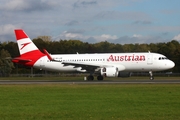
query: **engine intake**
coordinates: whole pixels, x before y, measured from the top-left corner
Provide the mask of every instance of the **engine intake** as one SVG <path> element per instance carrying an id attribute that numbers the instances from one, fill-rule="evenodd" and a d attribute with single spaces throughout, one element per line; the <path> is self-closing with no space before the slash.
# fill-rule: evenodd
<path id="1" fill-rule="evenodd" d="M 103 69 L 102 67 L 100 72 L 102 76 L 109 77 L 117 77 L 118 75 L 118 68 L 116 67 L 103 67 Z"/>

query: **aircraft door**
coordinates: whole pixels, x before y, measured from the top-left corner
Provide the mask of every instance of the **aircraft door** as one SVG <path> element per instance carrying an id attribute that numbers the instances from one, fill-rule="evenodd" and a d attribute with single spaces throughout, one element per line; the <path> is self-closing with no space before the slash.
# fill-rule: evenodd
<path id="1" fill-rule="evenodd" d="M 148 66 L 149 65 L 153 64 L 153 55 L 152 54 L 148 54 L 147 61 Z"/>

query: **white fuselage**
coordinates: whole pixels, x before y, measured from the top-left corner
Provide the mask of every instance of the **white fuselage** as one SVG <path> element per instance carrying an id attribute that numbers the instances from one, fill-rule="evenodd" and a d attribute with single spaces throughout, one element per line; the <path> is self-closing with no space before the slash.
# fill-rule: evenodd
<path id="1" fill-rule="evenodd" d="M 48 56 L 41 57 L 34 65 L 35 68 L 38 68 L 46 70 L 54 71 L 58 71 L 71 72 L 75 71 L 84 72 L 82 71 L 81 71 L 81 67 L 75 67 L 73 64 L 93 66 L 108 67 L 117 67 L 118 69 L 118 71 L 132 71 L 130 72 L 137 71 L 160 71 L 169 69 L 174 67 L 175 63 L 168 59 L 164 56 L 164 55 L 156 53 L 106 53 L 102 54 L 71 54 L 55 55 L 51 55 L 51 56 L 55 61 L 51 61 L 46 57 Z M 69 63 L 71 63 L 70 65 L 66 65 Z"/>
<path id="2" fill-rule="evenodd" d="M 98 72 L 97 79 L 99 80 L 103 80 L 103 77 L 112 77 L 129 76 L 128 74 L 122 75 L 123 71 L 133 72 L 140 71 L 145 72 L 143 71 L 148 71 L 150 74 L 150 79 L 153 80 L 153 76 L 152 72 L 155 71 L 160 71 L 169 69 L 173 68 L 175 64 L 171 60 L 167 59 L 164 55 L 156 53 L 122 53 L 115 53 L 93 54 L 68 54 L 50 55 L 45 49 L 43 53 L 36 47 L 36 46 L 22 29 L 16 29 L 15 32 L 16 38 L 18 45 L 20 56 L 19 57 L 15 57 L 12 61 L 15 63 L 23 64 L 23 65 L 33 67 L 50 71 L 69 72 L 89 72 L 90 74 L 87 79 L 89 80 L 93 80 L 94 78 L 92 74 L 96 73 L 97 74 Z"/>

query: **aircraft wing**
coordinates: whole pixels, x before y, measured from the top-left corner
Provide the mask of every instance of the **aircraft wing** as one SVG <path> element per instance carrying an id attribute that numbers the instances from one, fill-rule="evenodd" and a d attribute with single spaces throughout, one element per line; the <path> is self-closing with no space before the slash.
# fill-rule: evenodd
<path id="1" fill-rule="evenodd" d="M 61 63 L 65 65 L 63 66 L 70 66 L 68 65 L 74 66 L 74 68 L 80 67 L 83 69 L 81 70 L 91 71 L 95 71 L 95 69 L 100 68 L 100 66 L 95 64 L 89 64 L 85 63 L 87 64 L 83 63 L 69 62 L 63 62 Z"/>
<path id="2" fill-rule="evenodd" d="M 69 66 L 70 65 L 75 67 L 73 68 L 76 68 L 81 67 L 83 71 L 84 70 L 89 71 L 94 71 L 101 68 L 106 67 L 114 67 L 112 65 L 106 64 L 99 65 L 99 62 L 98 64 L 94 63 L 82 63 L 84 62 L 81 63 L 77 62 L 79 63 L 75 62 L 63 62 L 61 63 L 65 65 L 63 66 Z"/>

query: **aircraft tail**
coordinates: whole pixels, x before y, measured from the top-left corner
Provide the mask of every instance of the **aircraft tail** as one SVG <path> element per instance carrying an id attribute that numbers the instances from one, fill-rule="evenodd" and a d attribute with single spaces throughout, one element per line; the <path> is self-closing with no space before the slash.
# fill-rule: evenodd
<path id="1" fill-rule="evenodd" d="M 22 64 L 27 66 L 31 66 L 32 67 L 37 60 L 46 55 L 42 53 L 36 46 L 24 31 L 20 29 L 15 29 L 17 30 L 14 30 L 18 46 L 20 54 L 20 56 L 13 59 L 12 61 L 16 63 Z"/>

